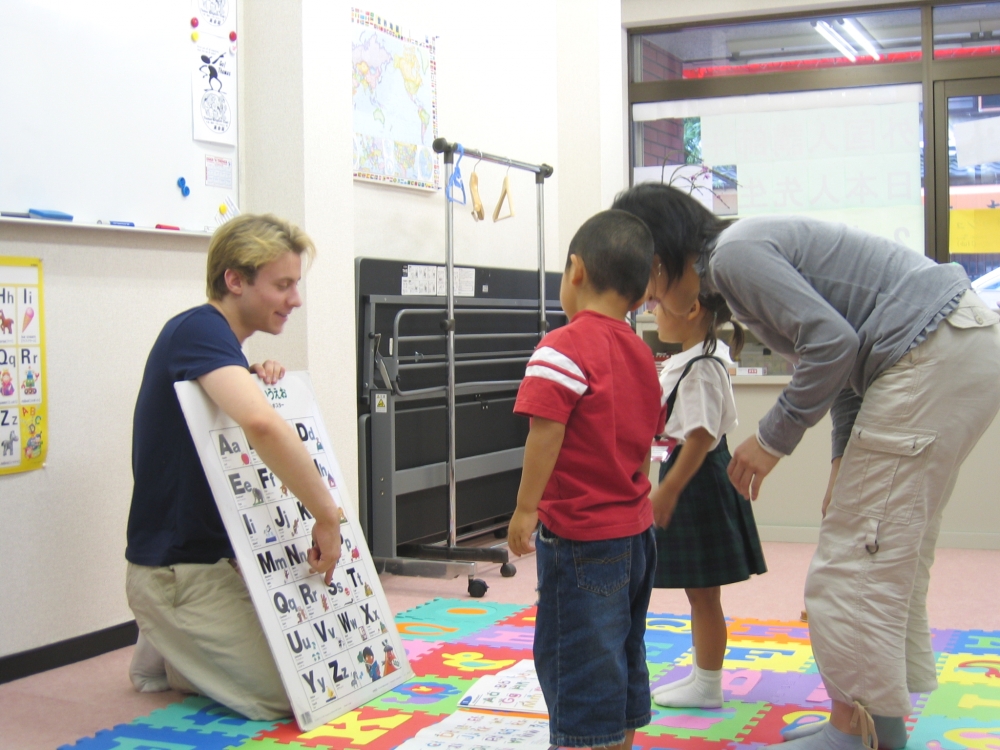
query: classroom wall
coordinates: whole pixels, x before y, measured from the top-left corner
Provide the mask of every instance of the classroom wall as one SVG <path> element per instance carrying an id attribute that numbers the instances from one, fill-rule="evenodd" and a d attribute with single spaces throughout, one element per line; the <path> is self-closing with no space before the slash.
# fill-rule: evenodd
<path id="1" fill-rule="evenodd" d="M 42 257 L 45 265 L 50 433 L 48 464 L 44 470 L 1 478 L 0 505 L 5 531 L 0 543 L 0 567 L 13 572 L 0 578 L 0 657 L 114 626 L 132 619 L 124 597 L 125 528 L 131 491 L 130 432 L 132 412 L 146 356 L 163 323 L 175 313 L 204 301 L 205 238 L 67 227 L 0 227 L 0 254 Z M 443 196 L 353 182 L 351 171 L 353 131 L 351 100 L 349 2 L 320 0 L 244 1 L 240 17 L 241 207 L 244 211 L 273 211 L 303 225 L 320 251 L 303 285 L 309 303 L 294 315 L 281 337 L 254 336 L 246 346 L 252 361 L 274 356 L 292 368 L 308 368 L 352 501 L 356 502 L 357 454 L 353 324 L 354 312 L 353 265 L 357 255 L 444 262 L 444 211 Z M 624 167 L 614 168 L 625 149 L 620 56 L 622 37 L 616 4 L 605 0 L 515 0 L 498 13 L 495 5 L 447 1 L 411 3 L 388 0 L 376 10 L 415 30 L 438 35 L 439 133 L 518 160 L 552 163 L 557 172 L 545 188 L 547 268 L 561 269 L 572 230 L 624 185 Z M 478 225 L 456 210 L 456 259 L 457 263 L 536 268 L 535 190 L 532 177 L 510 171 L 517 214 L 513 220 Z M 597 84 L 561 94 L 562 65 L 575 66 L 597 54 L 611 66 Z M 491 213 L 504 170 L 480 166 L 484 202 Z M 558 188 L 563 165 L 576 183 L 569 208 Z M 567 228 L 560 220 L 562 213 L 573 217 Z"/>
<path id="2" fill-rule="evenodd" d="M 544 183 L 546 267 L 557 269 L 562 170 L 559 166 L 556 64 L 556 3 L 551 0 L 512 0 L 500 9 L 492 3 L 451 0 L 420 4 L 407 0 L 385 0 L 367 6 L 418 37 L 436 36 L 438 136 L 482 151 L 530 163 L 547 163 L 556 167 L 554 176 Z M 471 217 L 471 193 L 468 205 L 454 206 L 454 257 L 456 265 L 485 265 L 509 268 L 537 268 L 536 188 L 533 174 L 488 163 L 478 164 L 471 157 L 463 159 L 460 166 L 467 192 L 471 173 L 475 167 L 487 220 L 478 223 Z M 445 263 L 445 201 L 443 190 L 430 192 L 358 181 L 354 183 L 355 255 L 441 264 Z M 505 173 L 509 178 L 514 217 L 494 223 L 492 217 Z"/>
<path id="3" fill-rule="evenodd" d="M 203 301 L 206 239 L 67 227 L 9 227 L 0 227 L 0 254 L 40 257 L 44 259 L 51 443 L 45 470 L 0 478 L 0 509 L 5 521 L 0 544 L 0 657 L 116 625 L 132 619 L 124 598 L 125 525 L 131 492 L 130 423 L 142 370 L 153 339 L 170 315 Z M 241 203 L 244 211 L 272 210 L 304 225 L 320 250 L 304 285 L 309 303 L 293 317 L 283 337 L 253 337 L 247 345 L 252 360 L 274 355 L 293 368 L 308 368 L 353 501 L 357 486 L 353 262 L 358 255 L 444 262 L 443 196 L 353 182 L 351 177 L 352 117 L 350 94 L 349 4 L 343 0 L 244 0 L 241 21 Z M 740 0 L 706 0 L 694 6 L 624 0 L 620 9 L 613 0 L 513 0 L 502 7 L 482 2 L 386 0 L 371 7 L 420 32 L 438 34 L 439 134 L 500 155 L 552 164 L 557 172 L 546 184 L 546 267 L 561 270 L 570 237 L 582 220 L 604 207 L 626 182 L 622 22 L 639 23 L 644 18 L 678 19 L 677 12 L 747 13 Z M 533 182 L 520 183 L 512 169 L 516 219 L 476 224 L 456 210 L 456 262 L 532 269 L 537 261 Z M 1000 519 L 978 503 L 978 492 L 991 486 L 989 456 L 1000 445 L 1000 433 L 993 426 L 970 459 L 946 521 L 978 545 L 1000 547 Z M 773 499 L 776 520 L 797 520 L 779 533 L 811 533 L 800 497 L 809 494 L 802 483 L 797 495 Z M 813 481 L 829 456 L 817 446 L 814 455 L 803 448 L 792 458 Z M 490 205 L 502 174 L 482 166 L 483 199 Z M 755 406 L 740 397 L 744 425 L 755 424 Z M 818 5 L 771 1 L 766 7 L 797 10 Z M 819 428 L 808 438 L 823 442 Z"/>
<path id="4" fill-rule="evenodd" d="M 204 286 L 206 238 L 146 234 L 91 228 L 10 226 L 0 226 L 0 256 L 40 257 L 43 261 L 47 364 L 46 397 L 49 415 L 47 464 L 42 470 L 0 477 L 0 514 L 4 518 L 0 552 L 0 657 L 132 620 L 124 598 L 125 527 L 132 488 L 130 459 L 132 413 L 147 353 L 166 319 L 205 300 Z"/>

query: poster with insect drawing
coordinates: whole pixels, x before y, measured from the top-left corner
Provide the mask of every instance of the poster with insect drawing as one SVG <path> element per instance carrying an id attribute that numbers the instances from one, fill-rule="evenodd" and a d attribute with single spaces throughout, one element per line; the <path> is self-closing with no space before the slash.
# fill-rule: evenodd
<path id="1" fill-rule="evenodd" d="M 0 257 L 0 475 L 27 471 L 42 468 L 46 460 L 48 439 L 44 333 L 43 276 L 41 258 Z"/>
<path id="2" fill-rule="evenodd" d="M 193 30 L 191 36 L 193 51 L 192 60 L 192 119 L 194 140 L 230 146 L 236 146 L 237 130 L 237 62 L 236 3 L 225 0 L 194 0 Z"/>
<path id="3" fill-rule="evenodd" d="M 343 502 L 344 481 L 316 404 L 308 373 L 290 372 L 274 386 L 260 385 L 266 397 L 299 437 L 341 511 L 342 550 L 330 586 L 317 574 L 310 574 L 307 559 L 313 518 L 306 508 L 264 464 L 247 441 L 242 429 L 213 403 L 195 381 L 174 384 L 191 433 L 300 727 L 305 731 L 328 722 L 409 680 L 413 674 L 365 541 L 351 507 Z"/>

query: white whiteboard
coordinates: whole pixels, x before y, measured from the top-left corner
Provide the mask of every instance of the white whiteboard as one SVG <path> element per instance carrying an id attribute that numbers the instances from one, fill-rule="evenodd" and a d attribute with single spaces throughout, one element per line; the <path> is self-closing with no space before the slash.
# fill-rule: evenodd
<path id="1" fill-rule="evenodd" d="M 36 208 L 62 211 L 74 215 L 74 222 L 94 223 L 100 220 L 132 221 L 138 228 L 166 224 L 197 231 L 213 231 L 219 222 L 219 207 L 229 200 L 238 207 L 236 60 L 239 47 L 235 0 L 160 0 L 139 3 L 129 0 L 1 0 L 0 19 L 0 210 L 22 212 Z M 193 140 L 198 86 L 226 87 L 228 145 Z M 206 44 L 225 43 L 227 78 L 209 81 L 206 70 L 198 71 Z M 231 187 L 206 186 L 206 162 L 213 166 L 211 178 L 215 184 L 230 179 Z M 183 176 L 191 192 L 185 198 L 176 181 Z M 192 28 L 192 18 L 199 18 L 198 29 Z"/>

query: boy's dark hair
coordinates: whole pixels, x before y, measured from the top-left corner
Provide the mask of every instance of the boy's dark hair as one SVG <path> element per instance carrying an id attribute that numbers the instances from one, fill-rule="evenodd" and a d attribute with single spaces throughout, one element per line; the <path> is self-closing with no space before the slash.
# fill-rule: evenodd
<path id="1" fill-rule="evenodd" d="M 745 332 L 741 325 L 732 318 L 732 314 L 724 297 L 716 292 L 707 292 L 703 291 L 698 298 L 703 309 L 712 314 L 712 321 L 708 328 L 704 341 L 704 353 L 711 355 L 715 352 L 718 339 L 719 328 L 727 322 L 731 322 L 733 329 L 733 335 L 729 345 L 730 356 L 733 360 L 737 360 L 745 342 Z"/>
<path id="2" fill-rule="evenodd" d="M 686 265 L 694 258 L 698 260 L 697 269 L 702 277 L 707 270 L 706 263 L 709 248 L 721 231 L 731 223 L 716 216 L 688 194 L 662 183 L 642 183 L 618 194 L 613 204 L 613 209 L 621 209 L 637 216 L 645 222 L 653 236 L 655 251 L 664 265 L 668 284 L 682 277 Z"/>
<path id="3" fill-rule="evenodd" d="M 648 228 L 641 219 L 627 212 L 618 210 L 605 210 L 588 219 L 575 234 L 569 246 L 569 255 L 577 254 L 586 268 L 589 281 L 598 293 L 612 289 L 632 304 L 640 300 L 646 294 L 653 258 L 653 238 Z M 568 255 L 566 268 L 570 267 L 570 259 Z"/>

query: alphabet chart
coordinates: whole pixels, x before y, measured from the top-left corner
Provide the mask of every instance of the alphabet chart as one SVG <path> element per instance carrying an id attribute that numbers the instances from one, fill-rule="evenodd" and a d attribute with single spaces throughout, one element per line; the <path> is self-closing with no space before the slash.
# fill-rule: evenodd
<path id="1" fill-rule="evenodd" d="M 484 714 L 459 710 L 445 718 L 439 723 L 420 729 L 415 736 L 398 746 L 396 750 L 508 750 L 513 747 L 519 750 L 549 750 L 549 722 L 547 718 L 542 719 Z"/>
<path id="2" fill-rule="evenodd" d="M 308 373 L 290 372 L 274 386 L 259 384 L 269 401 L 299 436 L 340 510 L 342 546 L 331 584 L 326 586 L 321 575 L 309 573 L 307 553 L 311 543 L 312 515 L 258 457 L 239 426 L 213 403 L 196 382 L 175 383 L 176 392 L 297 720 L 303 732 L 328 722 L 409 680 L 413 675 L 368 549 L 352 509 L 343 503 L 343 478 L 318 411 Z"/>
<path id="3" fill-rule="evenodd" d="M 42 468 L 45 462 L 48 441 L 45 391 L 46 385 L 42 290 L 42 259 L 4 256 L 0 258 L 0 475 Z"/>

